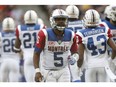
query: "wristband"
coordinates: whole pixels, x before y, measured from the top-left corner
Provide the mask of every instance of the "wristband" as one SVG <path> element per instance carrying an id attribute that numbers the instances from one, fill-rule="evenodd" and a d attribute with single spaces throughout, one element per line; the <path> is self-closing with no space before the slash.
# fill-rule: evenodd
<path id="1" fill-rule="evenodd" d="M 21 51 L 21 49 L 19 49 L 15 47 L 14 46 L 14 50 L 19 51 Z"/>
<path id="2" fill-rule="evenodd" d="M 36 74 L 38 72 L 40 72 L 40 70 L 41 69 L 37 68 L 35 70 Z"/>

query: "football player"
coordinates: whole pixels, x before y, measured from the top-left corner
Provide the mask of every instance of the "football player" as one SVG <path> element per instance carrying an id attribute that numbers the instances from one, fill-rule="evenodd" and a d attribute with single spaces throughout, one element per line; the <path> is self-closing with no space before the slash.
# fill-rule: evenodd
<path id="1" fill-rule="evenodd" d="M 70 5 L 66 7 L 66 12 L 68 15 L 68 28 L 66 29 L 69 29 L 75 32 L 75 33 L 80 30 L 84 28 L 81 20 L 79 20 L 79 11 L 78 7 L 77 7 L 74 5 Z M 69 65 L 69 67 L 71 74 L 71 82 L 80 82 L 81 81 L 81 77 L 82 73 L 79 69 L 78 71 L 77 63 L 73 64 L 75 65 Z"/>
<path id="2" fill-rule="evenodd" d="M 113 37 L 112 37 L 115 43 L 116 43 L 116 6 L 108 6 L 108 10 L 106 14 L 107 14 L 107 16 L 109 19 L 109 21 L 105 20 L 100 24 L 103 24 L 104 26 L 108 26 L 111 30 L 113 35 Z M 114 59 L 115 60 L 110 59 L 110 65 L 112 70 L 115 75 L 116 73 L 116 60 Z M 110 47 L 108 50 L 110 57 L 112 53 L 112 49 Z"/>
<path id="3" fill-rule="evenodd" d="M 37 40 L 34 52 L 33 60 L 36 73 L 35 74 L 35 81 L 38 82 L 44 81 L 47 82 L 70 82 L 70 72 L 68 66 L 69 61 L 75 60 L 74 61 L 76 62 L 74 57 L 77 57 L 77 46 L 76 42 L 77 42 L 76 38 L 76 34 L 72 31 L 68 29 L 66 29 L 68 21 L 68 16 L 67 14 L 64 10 L 60 9 L 55 9 L 53 12 L 51 18 L 50 16 L 50 21 L 52 28 L 49 28 L 41 30 L 40 31 L 38 35 L 38 40 Z M 42 72 L 40 69 L 39 63 L 40 57 L 40 55 L 43 50 L 43 61 L 42 65 L 44 69 Z M 71 64 L 75 62 L 70 62 Z"/>
<path id="4" fill-rule="evenodd" d="M 37 22 L 38 17 L 36 12 L 33 10 L 28 10 L 24 15 L 24 23 L 26 24 L 22 25 L 18 25 L 16 29 L 16 36 L 15 47 L 14 45 L 15 52 L 20 52 L 21 47 L 22 45 L 22 49 L 24 54 L 24 72 L 25 78 L 27 82 L 34 82 L 34 72 L 35 74 L 33 63 L 33 53 L 35 45 L 35 43 L 37 39 L 37 34 L 41 28 L 41 27 Z"/>
<path id="5" fill-rule="evenodd" d="M 2 58 L 1 63 L 0 71 L 1 75 L 0 74 L 1 78 L 1 81 L 4 82 L 18 82 L 19 80 L 19 60 L 20 58 L 19 53 L 15 53 L 13 49 L 13 47 L 15 43 L 16 36 L 15 35 L 15 23 L 13 19 L 14 18 L 8 17 L 7 17 L 3 20 L 2 25 L 2 32 L 0 34 L 0 38 L 1 54 L 1 60 Z"/>
<path id="6" fill-rule="evenodd" d="M 103 27 L 99 26 L 99 25 L 101 21 L 99 13 L 95 10 L 94 9 L 90 9 L 88 10 L 87 10 L 83 18 L 83 22 L 86 27 L 84 30 L 81 30 L 77 32 L 78 41 L 79 47 L 78 52 L 79 50 L 79 59 L 77 65 L 78 63 L 78 67 L 80 67 L 80 69 L 83 63 L 84 52 L 86 52 L 86 62 L 87 60 L 85 75 L 85 81 L 88 82 L 104 82 L 108 81 L 108 75 L 106 73 L 105 67 L 109 68 L 108 59 L 109 56 L 108 55 L 107 51 L 108 45 L 113 49 L 113 53 L 115 51 L 116 53 L 116 46 L 111 38 L 112 37 L 111 30 L 107 27 Z M 114 58 L 114 53 L 113 56 L 112 58 Z"/>

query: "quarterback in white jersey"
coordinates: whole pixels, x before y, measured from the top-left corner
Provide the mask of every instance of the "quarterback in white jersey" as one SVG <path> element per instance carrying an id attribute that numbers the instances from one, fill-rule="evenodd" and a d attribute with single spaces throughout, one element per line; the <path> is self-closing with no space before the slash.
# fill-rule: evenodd
<path id="1" fill-rule="evenodd" d="M 73 31 L 75 32 L 73 33 L 75 33 L 80 30 L 83 29 L 83 25 L 81 20 L 77 19 L 79 18 L 79 11 L 78 7 L 77 7 L 74 5 L 70 5 L 66 7 L 66 11 L 67 13 L 69 18 L 68 19 L 68 25 L 67 29 L 69 29 Z M 80 82 L 81 80 L 81 74 L 80 76 L 81 72 L 79 72 L 77 65 L 77 63 L 73 64 L 75 65 L 69 65 L 69 67 L 71 74 L 71 82 Z M 79 75 L 79 73 L 80 73 L 80 74 Z"/>
<path id="2" fill-rule="evenodd" d="M 25 78 L 27 82 L 34 82 L 34 73 L 35 73 L 33 65 L 33 53 L 35 44 L 37 37 L 37 33 L 40 31 L 38 30 L 42 27 L 38 24 L 37 23 L 37 18 L 38 20 L 37 13 L 33 10 L 29 10 L 25 13 L 24 18 L 24 20 L 25 24 L 23 25 L 18 25 L 16 31 L 16 37 L 17 37 L 15 42 L 15 46 L 14 48 L 16 52 L 20 51 L 20 46 L 22 46 L 21 49 L 23 50 L 24 56 L 24 72 Z"/>
<path id="3" fill-rule="evenodd" d="M 78 32 L 77 33 L 79 47 L 78 52 L 79 50 L 79 54 L 78 67 L 81 67 L 83 62 L 84 50 L 86 53 L 86 58 L 87 64 L 86 64 L 85 81 L 88 82 L 104 82 L 108 81 L 108 77 L 106 73 L 105 68 L 107 66 L 109 66 L 108 61 L 108 56 L 109 58 L 107 51 L 108 45 L 114 50 L 116 50 L 116 46 L 112 40 L 111 38 L 112 36 L 110 29 L 107 27 L 103 27 L 99 26 L 100 21 L 100 17 L 98 12 L 96 10 L 90 9 L 91 10 L 87 10 L 84 17 L 83 18 L 84 26 L 85 24 L 86 28 L 87 29 L 81 30 Z"/>
<path id="4" fill-rule="evenodd" d="M 70 58 L 74 59 L 71 57 L 71 53 L 73 55 L 77 53 L 77 47 L 76 34 L 72 31 L 68 29 L 66 29 L 68 17 L 65 11 L 61 9 L 57 9 L 53 11 L 52 16 L 51 18 L 50 16 L 50 20 L 52 28 L 48 28 L 45 30 L 40 30 L 39 34 L 38 35 L 38 39 L 35 48 L 33 60 L 35 69 L 36 71 L 35 77 L 35 81 L 38 82 L 42 81 L 42 74 L 43 76 L 43 81 L 48 82 L 70 82 L 70 72 L 68 66 L 69 60 Z M 40 71 L 39 67 L 39 63 L 41 51 L 43 51 L 44 56 L 43 57 L 43 63 L 42 63 L 44 70 L 42 71 Z"/>
<path id="5" fill-rule="evenodd" d="M 14 20 L 10 17 L 8 17 L 4 19 L 2 25 L 2 29 L 3 29 L 1 33 L 0 34 L 0 38 L 1 54 L 1 65 L 0 70 L 1 82 L 18 82 L 19 78 L 19 61 L 20 57 L 19 59 L 19 54 L 14 52 L 13 49 L 13 45 L 14 47 L 16 37 L 15 34 L 15 25 Z"/>

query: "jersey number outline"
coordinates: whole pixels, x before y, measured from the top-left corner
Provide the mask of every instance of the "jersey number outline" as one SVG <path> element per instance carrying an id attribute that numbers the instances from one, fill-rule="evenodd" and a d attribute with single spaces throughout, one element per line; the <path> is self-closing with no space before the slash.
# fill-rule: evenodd
<path id="1" fill-rule="evenodd" d="M 24 46 L 24 48 L 31 48 L 35 46 L 36 40 L 37 35 L 36 32 L 32 32 L 34 33 L 25 33 L 23 34 L 23 38 L 25 38 L 23 42 Z M 29 43 L 33 40 L 34 40 L 34 44 Z"/>
<path id="2" fill-rule="evenodd" d="M 4 39 L 3 42 L 3 52 L 14 52 L 13 49 L 15 43 L 15 39 L 10 39 L 12 40 L 8 39 Z"/>
<path id="3" fill-rule="evenodd" d="M 54 52 L 54 62 L 55 60 L 54 64 L 56 67 L 60 67 L 63 66 L 63 57 L 58 57 L 58 55 L 62 55 L 64 53 L 62 52 Z"/>
<path id="4" fill-rule="evenodd" d="M 96 40 L 98 41 L 103 40 L 105 41 L 101 41 L 103 42 L 98 46 L 102 46 L 103 48 L 98 49 L 96 45 L 95 46 L 93 37 L 90 37 L 88 38 L 87 47 L 89 50 L 93 50 L 92 51 L 91 55 L 94 56 L 98 54 L 98 53 L 103 54 L 105 53 L 106 49 L 106 37 L 103 35 L 101 35 L 97 37 Z"/>

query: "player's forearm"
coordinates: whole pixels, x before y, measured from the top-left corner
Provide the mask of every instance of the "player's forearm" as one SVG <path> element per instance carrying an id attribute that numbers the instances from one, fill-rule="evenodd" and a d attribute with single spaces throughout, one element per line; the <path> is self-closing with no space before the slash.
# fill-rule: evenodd
<path id="1" fill-rule="evenodd" d="M 113 60 L 116 56 L 116 51 L 112 50 L 112 58 Z"/>
<path id="2" fill-rule="evenodd" d="M 80 58 L 80 56 L 78 62 L 77 60 L 77 65 L 80 69 L 83 63 L 83 58 L 82 57 Z"/>
<path id="3" fill-rule="evenodd" d="M 15 40 L 15 44 L 13 48 L 14 52 L 21 52 L 20 45 L 21 47 L 21 43 L 19 39 L 18 38 Z"/>
<path id="4" fill-rule="evenodd" d="M 16 37 L 15 44 L 14 46 L 19 49 L 21 45 L 21 43 L 18 37 L 17 39 Z"/>
<path id="5" fill-rule="evenodd" d="M 39 59 L 40 57 L 38 53 L 36 52 L 34 52 L 33 61 L 34 66 L 35 70 L 37 68 L 39 68 Z"/>

